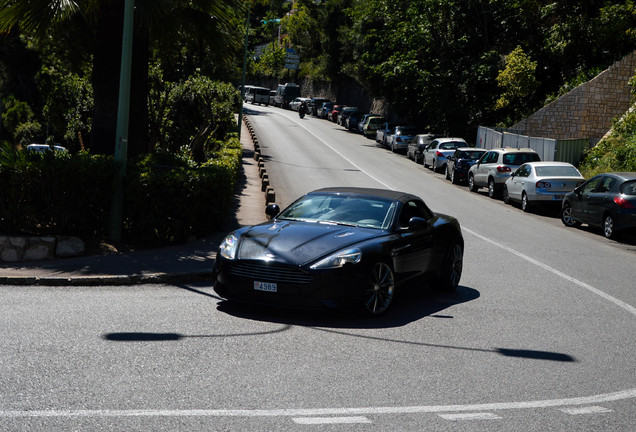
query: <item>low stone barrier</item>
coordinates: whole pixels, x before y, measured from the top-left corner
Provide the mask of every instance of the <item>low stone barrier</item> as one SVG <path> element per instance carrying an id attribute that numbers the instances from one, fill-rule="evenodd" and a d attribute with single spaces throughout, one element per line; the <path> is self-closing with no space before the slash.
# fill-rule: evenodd
<path id="1" fill-rule="evenodd" d="M 0 261 L 9 263 L 13 262 L 46 260 L 58 258 L 72 257 L 84 255 L 86 251 L 84 242 L 80 238 L 69 236 L 46 236 L 42 237 L 28 236 L 12 236 L 0 235 Z"/>

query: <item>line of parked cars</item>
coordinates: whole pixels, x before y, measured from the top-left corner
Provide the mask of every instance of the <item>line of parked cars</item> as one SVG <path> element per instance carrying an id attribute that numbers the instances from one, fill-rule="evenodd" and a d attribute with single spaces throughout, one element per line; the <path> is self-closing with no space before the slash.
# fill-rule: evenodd
<path id="1" fill-rule="evenodd" d="M 489 198 L 502 198 L 506 204 L 518 203 L 525 213 L 541 206 L 559 206 L 563 224 L 569 227 L 576 227 L 585 224 L 602 228 L 604 236 L 616 240 L 624 230 L 636 230 L 636 173 L 609 173 L 596 176 L 586 181 L 576 167 L 566 162 L 542 161 L 538 153 L 531 148 L 501 148 L 487 149 L 473 147 L 460 137 L 447 137 L 434 133 L 423 133 L 414 125 L 392 123 L 379 114 L 365 113 L 356 107 L 341 105 L 324 98 L 305 98 L 297 97 L 289 103 L 293 110 L 304 100 L 307 104 L 311 115 L 334 122 L 351 131 L 360 133 L 393 152 L 401 152 L 416 163 L 420 163 L 438 173 L 443 173 L 446 179 L 455 184 L 466 184 L 472 193 L 486 187 Z"/>
<path id="2" fill-rule="evenodd" d="M 636 172 L 626 173 L 609 173 L 597 175 L 587 181 L 571 163 L 552 161 L 541 161 L 537 152 L 529 148 L 502 148 L 486 149 L 470 147 L 460 138 L 439 138 L 432 134 L 418 134 L 407 150 L 407 156 L 416 162 L 422 162 L 424 166 L 443 173 L 453 184 L 466 183 L 470 192 L 476 192 L 481 188 L 486 188 L 490 198 L 502 198 L 506 204 L 519 203 L 524 213 L 541 206 L 551 205 L 560 207 L 561 220 L 567 227 L 577 227 L 584 223 L 601 228 L 605 237 L 612 239 L 619 238 L 623 230 L 636 230 Z"/>

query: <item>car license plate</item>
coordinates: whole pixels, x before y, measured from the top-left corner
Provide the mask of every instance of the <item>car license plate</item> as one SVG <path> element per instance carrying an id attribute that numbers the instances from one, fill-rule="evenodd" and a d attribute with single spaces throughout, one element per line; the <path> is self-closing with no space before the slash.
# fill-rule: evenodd
<path id="1" fill-rule="evenodd" d="M 553 200 L 563 200 L 564 196 L 565 195 L 554 195 L 553 198 Z"/>
<path id="2" fill-rule="evenodd" d="M 275 283 L 262 282 L 254 281 L 254 290 L 268 292 L 277 292 L 277 284 Z"/>

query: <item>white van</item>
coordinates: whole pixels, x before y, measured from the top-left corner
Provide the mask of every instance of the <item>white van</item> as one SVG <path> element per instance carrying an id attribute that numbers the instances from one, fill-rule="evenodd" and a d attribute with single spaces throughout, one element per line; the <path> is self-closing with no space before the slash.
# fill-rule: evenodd
<path id="1" fill-rule="evenodd" d="M 261 87 L 248 86 L 246 88 L 245 101 L 254 104 L 258 103 L 259 105 L 263 104 L 268 106 L 270 102 L 270 89 Z"/>

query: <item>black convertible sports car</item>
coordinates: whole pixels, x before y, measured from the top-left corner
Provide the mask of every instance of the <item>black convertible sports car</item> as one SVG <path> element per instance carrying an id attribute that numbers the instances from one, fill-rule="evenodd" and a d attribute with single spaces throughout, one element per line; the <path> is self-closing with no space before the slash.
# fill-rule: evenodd
<path id="1" fill-rule="evenodd" d="M 354 304 L 362 305 L 373 314 L 380 314 L 388 308 L 393 298 L 396 286 L 414 278 L 425 276 L 443 290 L 453 290 L 458 286 L 462 270 L 464 243 L 459 223 L 455 218 L 432 212 L 420 198 L 410 194 L 389 190 L 354 188 L 328 188 L 314 191 L 300 198 L 283 211 L 275 204 L 270 204 L 265 211 L 272 219 L 259 225 L 243 227 L 229 234 L 222 242 L 214 264 L 214 290 L 225 299 L 268 304 L 277 306 L 310 308 L 337 307 Z"/>

